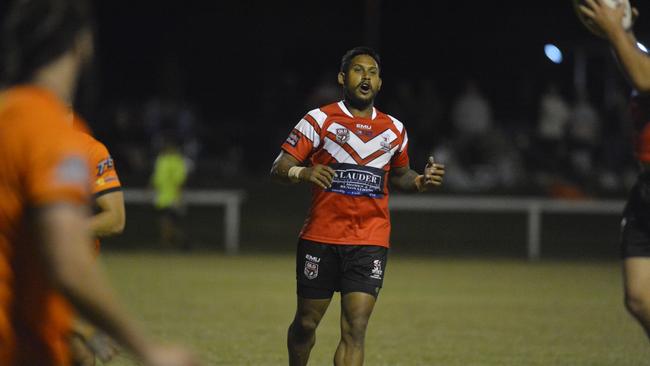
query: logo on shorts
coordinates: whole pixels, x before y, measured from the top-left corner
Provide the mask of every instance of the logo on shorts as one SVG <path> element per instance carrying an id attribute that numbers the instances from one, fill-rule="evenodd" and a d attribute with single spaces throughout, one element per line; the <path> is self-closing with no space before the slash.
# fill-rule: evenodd
<path id="1" fill-rule="evenodd" d="M 307 253 L 305 258 L 309 261 L 316 263 L 318 263 L 322 260 L 318 257 L 316 257 L 309 254 L 308 255 Z"/>
<path id="2" fill-rule="evenodd" d="M 383 271 L 381 267 L 381 260 L 375 260 L 373 261 L 373 265 L 372 274 L 369 276 L 372 278 L 381 280 L 382 279 Z"/>
<path id="3" fill-rule="evenodd" d="M 316 263 L 309 261 L 305 261 L 305 264 L 304 273 L 307 278 L 311 280 L 316 278 L 318 275 L 318 271 L 319 265 Z"/>
<path id="4" fill-rule="evenodd" d="M 336 141 L 340 144 L 344 144 L 349 140 L 350 136 L 350 131 L 346 128 L 337 128 L 336 131 Z"/>

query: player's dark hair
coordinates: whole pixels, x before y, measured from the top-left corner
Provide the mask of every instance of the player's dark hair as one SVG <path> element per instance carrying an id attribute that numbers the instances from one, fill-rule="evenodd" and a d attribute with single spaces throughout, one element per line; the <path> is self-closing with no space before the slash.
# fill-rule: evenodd
<path id="1" fill-rule="evenodd" d="M 30 79 L 38 69 L 59 57 L 72 47 L 79 33 L 85 29 L 93 29 L 93 24 L 90 7 L 87 0 L 13 0 L 6 11 L 1 23 L 2 27 L 0 38 L 0 83 L 9 85 L 24 82 Z"/>
<path id="2" fill-rule="evenodd" d="M 353 59 L 357 56 L 362 55 L 366 55 L 372 57 L 377 63 L 377 64 L 381 70 L 381 65 L 380 58 L 379 54 L 373 49 L 369 47 L 364 46 L 360 46 L 349 50 L 344 54 L 341 60 L 340 68 L 340 72 L 346 73 L 350 66 Z"/>

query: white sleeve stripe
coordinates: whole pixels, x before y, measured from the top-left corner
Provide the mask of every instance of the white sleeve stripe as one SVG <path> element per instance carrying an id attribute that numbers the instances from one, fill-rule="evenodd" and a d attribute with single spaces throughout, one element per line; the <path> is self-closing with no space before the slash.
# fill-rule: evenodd
<path id="1" fill-rule="evenodd" d="M 301 133 L 313 143 L 314 147 L 318 147 L 320 143 L 320 138 L 318 134 L 310 123 L 304 119 L 300 119 L 302 120 L 296 125 L 295 129 Z"/>
<path id="2" fill-rule="evenodd" d="M 404 136 L 403 142 L 402 144 L 399 151 L 402 152 L 406 148 L 408 141 L 408 136 L 406 132 L 405 131 Z"/>
<path id="3" fill-rule="evenodd" d="M 315 120 L 321 128 L 323 127 L 324 123 L 328 116 L 319 109 L 315 109 L 310 111 L 309 110 L 308 114 L 315 119 Z"/>
<path id="4" fill-rule="evenodd" d="M 404 124 L 395 118 L 389 115 L 388 116 L 392 121 L 394 125 L 398 130 L 401 134 L 404 128 Z"/>

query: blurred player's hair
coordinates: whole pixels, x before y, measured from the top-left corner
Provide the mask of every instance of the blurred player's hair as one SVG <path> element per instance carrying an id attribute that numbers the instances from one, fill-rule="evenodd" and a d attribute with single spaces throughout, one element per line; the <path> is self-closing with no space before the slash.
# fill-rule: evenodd
<path id="1" fill-rule="evenodd" d="M 9 85 L 24 82 L 30 79 L 36 70 L 58 58 L 72 47 L 79 33 L 84 30 L 92 30 L 94 26 L 91 14 L 91 10 L 87 0 L 11 0 L 1 21 L 0 50 L 0 84 Z"/>
<path id="2" fill-rule="evenodd" d="M 344 54 L 341 60 L 340 72 L 347 73 L 353 59 L 357 56 L 362 55 L 366 55 L 372 57 L 376 62 L 381 70 L 381 65 L 380 58 L 379 54 L 373 49 L 369 47 L 364 46 L 360 46 L 349 50 Z"/>

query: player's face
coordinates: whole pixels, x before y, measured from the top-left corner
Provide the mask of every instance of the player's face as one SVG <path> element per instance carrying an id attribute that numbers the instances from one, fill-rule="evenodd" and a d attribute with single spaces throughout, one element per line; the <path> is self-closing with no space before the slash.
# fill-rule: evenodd
<path id="1" fill-rule="evenodd" d="M 353 58 L 349 68 L 346 73 L 339 73 L 339 83 L 344 87 L 346 98 L 350 101 L 361 106 L 366 106 L 372 104 L 381 87 L 382 81 L 379 74 L 379 67 L 376 61 L 370 55 L 359 55 Z"/>

